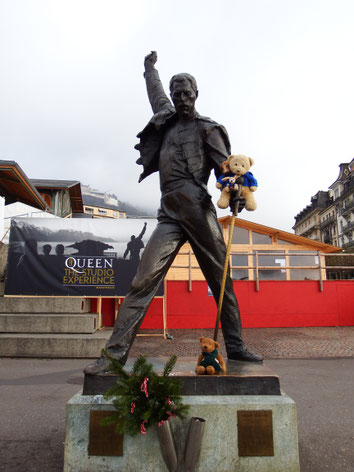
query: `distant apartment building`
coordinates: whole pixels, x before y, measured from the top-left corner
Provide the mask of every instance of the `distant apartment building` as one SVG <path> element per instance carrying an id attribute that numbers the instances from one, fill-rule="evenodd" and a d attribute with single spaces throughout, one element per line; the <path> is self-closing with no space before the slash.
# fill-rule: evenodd
<path id="1" fill-rule="evenodd" d="M 354 248 L 354 158 L 349 164 L 340 164 L 340 172 L 338 178 L 330 187 L 333 191 L 333 197 L 337 220 L 338 242 L 339 246 L 345 249 L 350 249 Z"/>
<path id="2" fill-rule="evenodd" d="M 326 208 L 329 197 L 329 191 L 318 191 L 311 199 L 311 204 L 305 207 L 299 214 L 295 216 L 295 224 L 293 227 L 296 235 L 304 237 L 317 241 L 321 241 L 320 224 L 320 215 L 322 211 Z"/>
<path id="3" fill-rule="evenodd" d="M 335 182 L 329 186 L 329 191 L 318 191 L 311 199 L 311 204 L 302 210 L 299 214 L 295 216 L 295 224 L 293 228 L 296 235 L 302 236 L 346 249 L 350 250 L 354 248 L 354 159 L 349 163 L 341 163 L 339 175 Z"/>
<path id="4" fill-rule="evenodd" d="M 83 200 L 84 213 L 90 215 L 94 218 L 126 218 L 126 212 L 119 210 L 119 200 L 114 194 L 110 194 L 96 190 L 91 188 L 87 185 L 81 185 Z"/>

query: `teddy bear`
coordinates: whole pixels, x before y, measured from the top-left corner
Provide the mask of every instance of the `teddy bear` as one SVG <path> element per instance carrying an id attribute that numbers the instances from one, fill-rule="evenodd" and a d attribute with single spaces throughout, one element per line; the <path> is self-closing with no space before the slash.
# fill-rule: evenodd
<path id="1" fill-rule="evenodd" d="M 195 371 L 198 375 L 208 374 L 210 375 L 224 373 L 226 372 L 226 367 L 225 362 L 218 350 L 220 346 L 218 342 L 210 338 L 201 337 L 200 341 L 202 352 L 198 358 L 197 365 Z"/>
<path id="2" fill-rule="evenodd" d="M 216 185 L 217 188 L 221 189 L 221 194 L 217 203 L 218 207 L 224 209 L 228 207 L 230 202 L 231 191 L 235 191 L 239 188 L 236 182 L 237 178 L 242 176 L 244 180 L 241 191 L 241 196 L 245 198 L 245 208 L 249 211 L 254 211 L 257 206 L 253 194 L 257 189 L 257 181 L 249 170 L 254 163 L 252 158 L 242 155 L 230 155 L 228 159 L 221 164 L 222 175 L 218 179 Z"/>

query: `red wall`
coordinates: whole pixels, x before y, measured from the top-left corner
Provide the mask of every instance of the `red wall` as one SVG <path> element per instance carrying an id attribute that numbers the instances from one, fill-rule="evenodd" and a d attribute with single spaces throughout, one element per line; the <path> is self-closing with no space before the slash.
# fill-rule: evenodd
<path id="1" fill-rule="evenodd" d="M 234 287 L 240 306 L 243 327 L 247 328 L 258 327 L 290 327 L 313 326 L 354 326 L 354 281 L 341 280 L 323 281 L 324 291 L 320 291 L 319 281 L 261 281 L 257 293 L 255 282 L 251 281 L 234 282 Z M 171 329 L 214 328 L 217 309 L 213 296 L 209 296 L 206 282 L 192 282 L 192 292 L 188 292 L 188 282 L 170 281 L 167 284 L 167 327 Z M 155 329 L 162 328 L 162 299 L 154 299 L 141 327 L 147 329 Z M 103 325 L 108 326 L 113 325 L 113 314 L 110 319 L 108 314 L 104 314 L 105 302 L 102 307 Z"/>

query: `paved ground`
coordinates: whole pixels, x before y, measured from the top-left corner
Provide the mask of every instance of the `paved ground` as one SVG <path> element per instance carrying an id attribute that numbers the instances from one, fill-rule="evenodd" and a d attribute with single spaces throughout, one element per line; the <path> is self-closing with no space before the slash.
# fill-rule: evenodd
<path id="1" fill-rule="evenodd" d="M 309 359 L 321 358 L 354 357 L 354 327 L 329 328 L 278 328 L 244 329 L 243 336 L 246 347 L 250 350 L 261 354 L 267 359 L 276 359 L 281 358 L 292 359 L 311 358 Z M 167 332 L 173 336 L 173 340 L 165 340 L 160 336 L 147 336 L 137 337 L 131 351 L 131 356 L 136 356 L 142 353 L 149 356 L 174 354 L 187 357 L 199 355 L 199 340 L 201 336 L 213 337 L 213 330 L 201 329 L 193 330 L 171 330 Z M 221 353 L 226 356 L 221 330 L 218 338 L 221 345 Z M 151 333 L 155 334 L 161 331 L 143 330 L 144 334 Z"/>
<path id="2" fill-rule="evenodd" d="M 244 338 L 249 348 L 266 354 L 266 362 L 280 377 L 282 389 L 296 401 L 298 413 L 299 440 L 301 472 L 352 472 L 354 462 L 354 436 L 353 419 L 354 403 L 353 388 L 354 384 L 353 371 L 354 328 L 294 328 L 290 329 L 262 329 L 244 330 Z M 81 388 L 83 379 L 82 368 L 91 360 L 81 359 L 0 359 L 0 398 L 1 410 L 0 433 L 0 472 L 58 472 L 63 470 L 63 443 L 65 435 L 65 406 L 68 399 Z M 199 350 L 198 340 L 201 335 L 211 335 L 211 330 L 195 330 L 191 331 L 171 331 L 175 338 L 171 342 L 158 337 L 138 337 L 130 354 L 135 356 L 141 353 L 149 355 L 169 355 L 176 352 L 180 357 L 197 355 Z"/>

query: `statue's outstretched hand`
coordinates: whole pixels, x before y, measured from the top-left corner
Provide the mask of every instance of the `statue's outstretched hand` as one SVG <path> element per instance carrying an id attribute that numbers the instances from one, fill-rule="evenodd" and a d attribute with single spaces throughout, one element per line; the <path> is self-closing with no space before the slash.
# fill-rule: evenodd
<path id="1" fill-rule="evenodd" d="M 151 53 L 146 56 L 145 55 L 144 63 L 145 71 L 151 70 L 154 69 L 154 65 L 157 61 L 157 55 L 156 51 L 151 51 Z"/>

